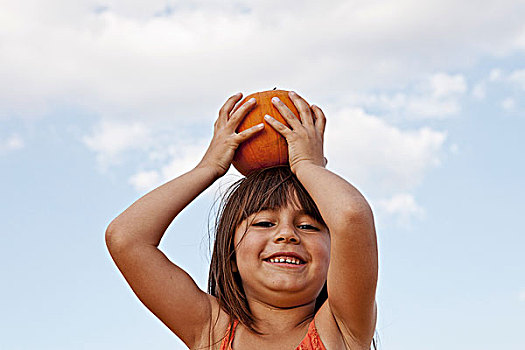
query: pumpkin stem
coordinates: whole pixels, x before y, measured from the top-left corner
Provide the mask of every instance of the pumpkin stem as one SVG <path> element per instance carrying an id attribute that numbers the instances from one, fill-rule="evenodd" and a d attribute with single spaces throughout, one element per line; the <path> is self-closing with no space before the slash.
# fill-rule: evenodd
<path id="1" fill-rule="evenodd" d="M 273 90 L 277 90 L 277 87 L 274 87 Z"/>

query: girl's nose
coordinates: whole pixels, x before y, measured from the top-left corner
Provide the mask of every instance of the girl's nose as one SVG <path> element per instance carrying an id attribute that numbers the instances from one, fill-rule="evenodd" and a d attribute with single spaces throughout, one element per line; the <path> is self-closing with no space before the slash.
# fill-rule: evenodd
<path id="1" fill-rule="evenodd" d="M 293 229 L 287 228 L 286 229 L 280 230 L 276 235 L 274 239 L 274 242 L 279 243 L 289 243 L 296 244 L 300 243 L 300 239 L 298 235 L 295 233 Z"/>

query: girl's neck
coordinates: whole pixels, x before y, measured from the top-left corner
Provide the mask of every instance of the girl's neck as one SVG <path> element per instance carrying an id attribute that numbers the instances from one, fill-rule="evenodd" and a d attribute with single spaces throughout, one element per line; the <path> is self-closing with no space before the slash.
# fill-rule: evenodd
<path id="1" fill-rule="evenodd" d="M 314 316 L 315 308 L 315 300 L 307 304 L 297 306 L 288 308 L 280 308 L 263 302 L 259 300 L 248 298 L 248 303 L 252 314 L 255 320 L 255 328 L 263 334 L 275 335 L 281 333 L 285 334 L 299 328 L 303 328 L 308 325 Z"/>

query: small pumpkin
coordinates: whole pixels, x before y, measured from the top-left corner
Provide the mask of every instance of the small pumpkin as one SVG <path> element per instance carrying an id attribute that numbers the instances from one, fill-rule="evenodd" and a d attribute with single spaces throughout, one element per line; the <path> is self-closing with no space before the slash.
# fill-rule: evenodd
<path id="1" fill-rule="evenodd" d="M 300 120 L 299 113 L 288 95 L 289 91 L 281 90 L 268 90 L 270 91 L 257 92 L 245 97 L 238 106 L 240 106 L 251 98 L 255 98 L 257 102 L 255 106 L 245 117 L 238 127 L 236 131 L 241 132 L 260 123 L 265 123 L 265 128 L 254 136 L 239 145 L 234 156 L 232 163 L 237 170 L 242 174 L 246 176 L 253 171 L 269 167 L 288 164 L 288 146 L 285 138 L 276 131 L 264 120 L 264 116 L 268 114 L 285 125 L 290 127 L 270 100 L 274 97 L 278 97 L 295 115 Z"/>

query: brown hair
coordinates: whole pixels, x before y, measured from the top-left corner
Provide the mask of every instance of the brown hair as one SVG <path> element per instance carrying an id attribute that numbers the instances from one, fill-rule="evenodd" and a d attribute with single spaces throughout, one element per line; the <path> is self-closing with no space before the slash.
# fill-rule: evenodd
<path id="1" fill-rule="evenodd" d="M 279 209 L 285 207 L 291 201 L 320 223 L 326 225 L 315 203 L 288 166 L 280 166 L 265 169 L 252 173 L 232 184 L 228 189 L 220 202 L 219 211 L 215 223 L 215 238 L 209 273 L 208 286 L 208 293 L 216 297 L 220 306 L 230 317 L 230 325 L 237 320 L 254 332 L 260 334 L 254 326 L 255 321 L 249 307 L 239 274 L 233 271 L 231 262 L 235 260 L 235 251 L 234 236 L 237 226 L 251 215 L 265 209 Z M 327 298 L 326 282 L 316 300 L 315 313 Z"/>

